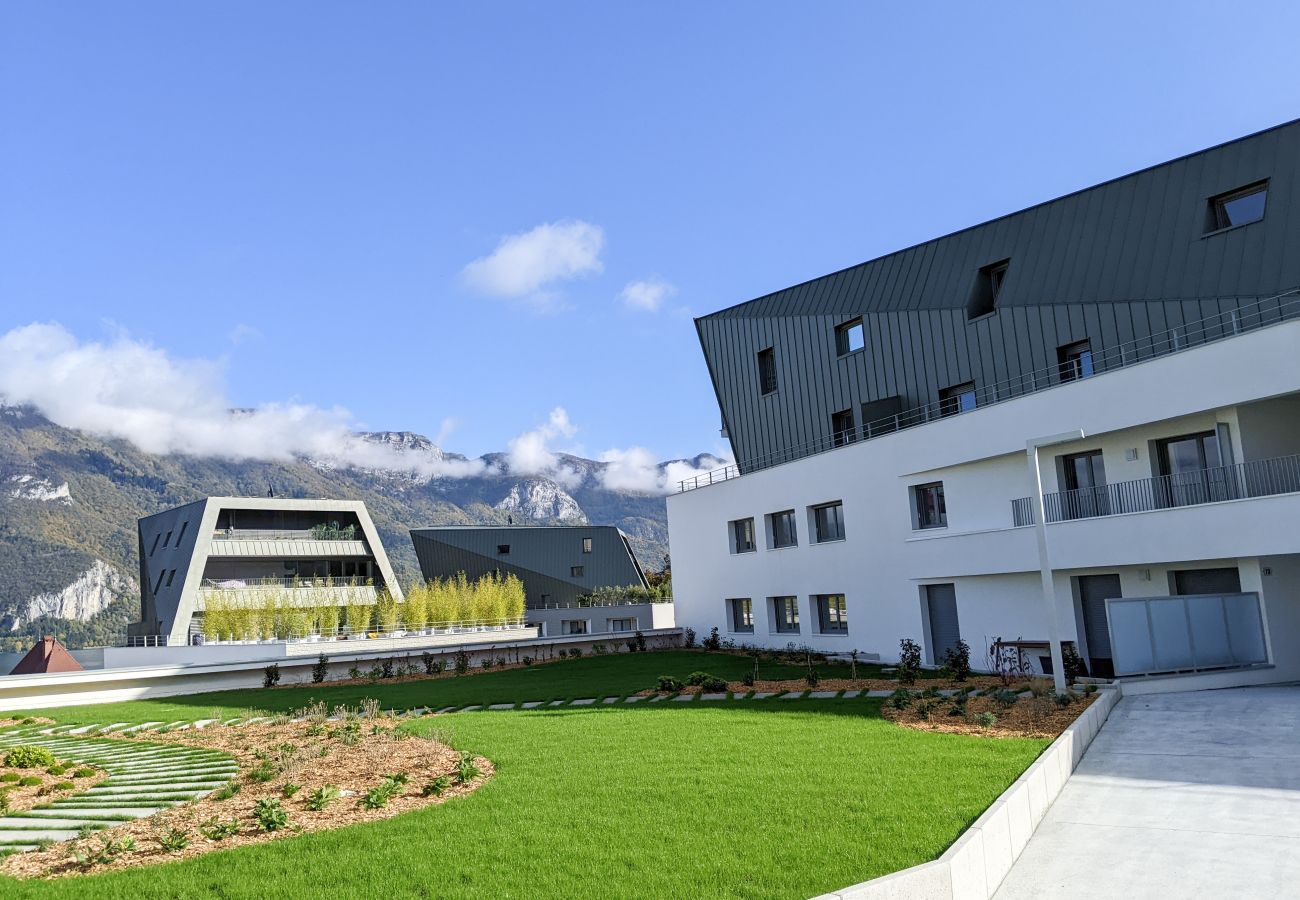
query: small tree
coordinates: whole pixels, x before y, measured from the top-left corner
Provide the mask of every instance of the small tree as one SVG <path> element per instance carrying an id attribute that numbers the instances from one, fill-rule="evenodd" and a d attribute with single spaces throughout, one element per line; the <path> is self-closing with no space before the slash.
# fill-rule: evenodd
<path id="1" fill-rule="evenodd" d="M 898 667 L 898 680 L 905 684 L 914 684 L 920 675 L 922 657 L 921 648 L 915 641 L 905 638 L 900 641 L 900 653 Z"/>
<path id="2" fill-rule="evenodd" d="M 719 633 L 719 627 L 713 626 L 708 637 L 702 643 L 703 649 L 710 651 L 716 651 L 720 649 L 721 645 L 721 641 Z"/>
<path id="3" fill-rule="evenodd" d="M 1063 669 L 1067 683 L 1072 683 L 1080 677 L 1086 674 L 1086 668 L 1073 642 L 1062 642 Z"/>
<path id="4" fill-rule="evenodd" d="M 278 664 L 273 663 L 264 668 L 264 687 L 269 688 L 278 684 L 281 676 L 280 669 Z"/>
<path id="5" fill-rule="evenodd" d="M 954 680 L 960 682 L 966 681 L 971 673 L 970 654 L 969 645 L 963 640 L 959 638 L 953 646 L 945 652 L 944 664 L 950 671 Z"/>
<path id="6" fill-rule="evenodd" d="M 697 637 L 694 629 L 690 627 L 686 627 L 683 631 L 683 637 L 684 647 L 688 649 L 693 649 L 696 645 L 696 641 Z"/>
<path id="7" fill-rule="evenodd" d="M 312 679 L 313 683 L 322 683 L 328 674 L 329 660 L 328 656 L 323 653 L 319 655 L 317 662 L 313 665 L 312 672 Z"/>

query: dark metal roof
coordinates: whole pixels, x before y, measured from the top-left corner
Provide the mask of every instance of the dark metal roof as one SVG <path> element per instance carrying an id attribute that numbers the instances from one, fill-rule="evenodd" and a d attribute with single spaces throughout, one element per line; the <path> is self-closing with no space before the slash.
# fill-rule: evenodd
<path id="1" fill-rule="evenodd" d="M 1166 162 L 719 311 L 696 321 L 743 317 L 787 316 L 965 308 L 978 269 L 1009 257 L 1011 264 L 998 304 L 999 308 L 1062 303 L 1219 299 L 1229 296 L 1265 296 L 1300 283 L 1300 224 L 1294 199 L 1300 179 L 1300 119 Z M 1264 179 L 1270 180 L 1266 228 L 1247 226 L 1205 240 L 1207 200 L 1212 197 Z"/>

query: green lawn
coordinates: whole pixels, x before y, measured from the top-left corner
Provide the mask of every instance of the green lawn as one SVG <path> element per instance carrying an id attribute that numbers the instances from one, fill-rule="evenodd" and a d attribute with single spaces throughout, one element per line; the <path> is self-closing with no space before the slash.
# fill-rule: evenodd
<path id="1" fill-rule="evenodd" d="M 64 721 L 92 723 L 171 721 L 209 717 L 215 708 L 225 718 L 248 713 L 250 709 L 271 712 L 283 712 L 302 708 L 313 699 L 324 700 L 331 706 L 342 704 L 354 706 L 367 698 L 379 699 L 384 709 L 433 708 L 461 705 L 624 695 L 655 686 L 659 674 L 684 678 L 699 669 L 729 680 L 738 680 L 753 667 L 752 660 L 735 654 L 671 651 L 595 656 L 500 671 L 477 671 L 465 676 L 332 687 L 325 685 L 214 692 L 173 698 L 54 709 L 35 709 L 13 715 L 46 715 Z M 761 663 L 761 678 L 802 678 L 804 667 Z M 843 675 L 845 668 L 821 665 L 819 671 Z"/>
<path id="2" fill-rule="evenodd" d="M 0 880 L 4 898 L 86 897 L 106 898 L 433 897 L 806 897 L 934 858 L 1037 756 L 1047 741 L 994 739 L 926 733 L 894 727 L 880 718 L 877 700 L 753 701 L 475 713 L 415 720 L 408 726 L 491 758 L 499 768 L 494 778 L 471 796 L 381 822 L 124 872 L 39 883 Z M 431 685 L 386 685 L 355 692 L 357 698 L 421 688 L 426 694 L 394 704 L 429 703 L 429 691 L 456 691 L 456 701 L 624 694 L 645 684 L 645 672 L 686 672 L 703 667 L 726 677 L 728 661 L 690 652 L 584 660 L 526 672 L 502 672 Z M 216 700 L 190 704 L 145 702 L 53 711 L 63 720 L 167 719 L 162 709 L 204 712 Z M 221 694 L 227 709 L 246 708 L 290 691 Z"/>

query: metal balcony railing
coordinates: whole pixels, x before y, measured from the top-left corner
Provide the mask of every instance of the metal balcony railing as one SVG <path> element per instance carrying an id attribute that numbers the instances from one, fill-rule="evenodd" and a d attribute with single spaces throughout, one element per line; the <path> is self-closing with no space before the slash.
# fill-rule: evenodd
<path id="1" fill-rule="evenodd" d="M 282 541 L 293 540 L 360 541 L 364 539 L 360 529 L 353 526 L 342 528 L 335 528 L 327 526 L 318 526 L 310 529 L 246 529 L 234 528 L 218 529 L 213 532 L 213 540 Z"/>
<path id="2" fill-rule="evenodd" d="M 216 638 L 205 638 L 200 634 L 192 635 L 188 643 L 215 645 L 310 643 L 343 641 L 354 642 L 421 636 L 488 634 L 525 628 L 527 624 L 522 617 L 444 622 L 431 622 L 420 625 L 399 625 L 386 628 L 373 627 L 354 633 L 345 625 L 325 634 L 316 629 L 275 628 L 270 636 L 261 636 L 261 626 L 251 623 L 238 639 L 228 633 Z M 125 647 L 142 647 L 186 646 L 187 641 L 170 639 L 167 635 L 128 636 Z"/>
<path id="3" fill-rule="evenodd" d="M 200 584 L 200 588 L 206 590 L 252 590 L 268 588 L 283 588 L 314 589 L 375 587 L 374 580 L 369 578 L 349 577 L 257 577 L 255 578 L 230 578 L 224 579 L 204 578 Z"/>
<path id="4" fill-rule="evenodd" d="M 1300 318 L 1300 287 L 1270 297 L 1243 301 L 1237 308 L 1111 347 L 1092 349 L 1092 374 L 1088 374 L 1071 360 L 994 383 L 978 386 L 974 392 L 974 408 L 988 406 L 1091 377 Z M 937 401 L 864 424 L 848 431 L 843 430 L 769 454 L 722 467 L 679 482 L 679 493 L 726 481 L 749 473 L 903 430 L 972 411 L 956 407 L 951 399 Z"/>
<path id="5" fill-rule="evenodd" d="M 627 598 L 612 600 L 588 600 L 548 601 L 527 606 L 529 610 L 602 608 L 658 604 L 670 604 L 674 601 L 670 598 L 649 598 L 643 599 Z"/>
<path id="6" fill-rule="evenodd" d="M 1300 492 L 1300 454 L 1116 483 L 1044 495 L 1045 520 L 1050 523 L 1073 520 Z M 1012 500 L 1013 524 L 1017 527 L 1032 525 L 1035 521 L 1032 498 Z"/>

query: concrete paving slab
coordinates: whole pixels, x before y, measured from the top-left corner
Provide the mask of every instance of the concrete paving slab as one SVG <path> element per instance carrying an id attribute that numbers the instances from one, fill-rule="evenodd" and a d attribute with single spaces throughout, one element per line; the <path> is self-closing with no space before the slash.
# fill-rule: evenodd
<path id="1" fill-rule="evenodd" d="M 653 703 L 660 702 L 665 699 L 666 695 L 657 694 L 650 697 L 648 701 L 649 703 Z"/>
<path id="2" fill-rule="evenodd" d="M 809 698 L 814 699 L 830 699 L 834 698 L 838 695 L 838 691 L 811 691 L 808 695 Z"/>
<path id="3" fill-rule="evenodd" d="M 995 895 L 1002 900 L 1049 896 L 1066 898 L 1291 897 L 1300 878 L 1300 686 L 1243 688 L 1122 698 Z"/>
<path id="4" fill-rule="evenodd" d="M 42 829 L 16 830 L 0 829 L 0 843 L 47 840 L 56 841 L 65 841 L 73 839 L 79 836 L 79 831 L 74 829 Z"/>
<path id="5" fill-rule="evenodd" d="M 0 818 L 0 829 L 10 829 L 19 830 L 31 828 L 78 829 L 84 824 L 88 823 L 98 825 L 104 825 L 102 821 L 72 817 L 54 817 L 28 818 L 20 816 L 5 816 Z"/>
<path id="6" fill-rule="evenodd" d="M 582 698 L 573 700 L 570 705 L 575 706 L 587 706 L 595 703 L 595 698 Z"/>
<path id="7" fill-rule="evenodd" d="M 482 709 L 482 705 L 470 705 L 460 709 L 459 712 L 467 712 L 478 711 Z"/>
<path id="8" fill-rule="evenodd" d="M 623 703 L 631 704 L 639 702 L 645 699 L 645 698 L 641 696 L 634 695 L 628 697 L 624 699 Z"/>
<path id="9" fill-rule="evenodd" d="M 614 704 L 620 701 L 618 697 L 607 697 L 602 700 L 603 704 L 607 705 Z"/>
<path id="10" fill-rule="evenodd" d="M 769 692 L 759 691 L 753 693 L 750 699 L 766 699 L 775 696 L 775 692 Z"/>
<path id="11" fill-rule="evenodd" d="M 487 709 L 495 711 L 510 710 L 515 709 L 515 704 L 511 703 L 490 704 Z"/>
<path id="12" fill-rule="evenodd" d="M 563 700 L 553 700 L 547 705 L 551 707 L 556 707 L 564 705 L 565 701 Z"/>
<path id="13" fill-rule="evenodd" d="M 441 708 L 436 712 L 439 714 L 443 714 L 448 713 L 453 711 L 458 707 L 451 706 Z"/>
<path id="14" fill-rule="evenodd" d="M 866 697 L 877 698 L 886 698 L 892 695 L 893 691 L 879 690 L 870 690 L 866 692 Z"/>
<path id="15" fill-rule="evenodd" d="M 522 709 L 533 709 L 539 707 L 543 705 L 544 701 L 527 701 L 521 704 Z"/>
<path id="16" fill-rule="evenodd" d="M 675 702 L 690 702 L 695 700 L 696 695 L 692 694 L 679 694 L 673 698 Z"/>
<path id="17" fill-rule="evenodd" d="M 65 806 L 42 810 L 27 810 L 24 815 L 56 818 L 74 815 L 79 818 L 111 821 L 122 817 L 133 818 L 143 818 L 154 814 L 165 806 L 156 805 L 123 807 L 112 806 Z"/>
<path id="18" fill-rule="evenodd" d="M 792 691 L 780 695 L 778 699 L 789 700 L 801 699 L 803 696 L 803 692 L 799 691 Z"/>
<path id="19" fill-rule="evenodd" d="M 200 720 L 196 720 L 193 724 L 193 728 L 201 730 L 217 722 L 217 719 L 202 719 Z"/>
<path id="20" fill-rule="evenodd" d="M 724 692 L 722 693 L 710 692 L 708 693 L 702 693 L 699 698 L 703 701 L 713 701 L 726 700 L 728 695 Z"/>
<path id="21" fill-rule="evenodd" d="M 846 690 L 843 694 L 843 699 L 851 699 L 859 697 L 863 692 L 860 690 L 855 689 L 853 690 Z"/>

